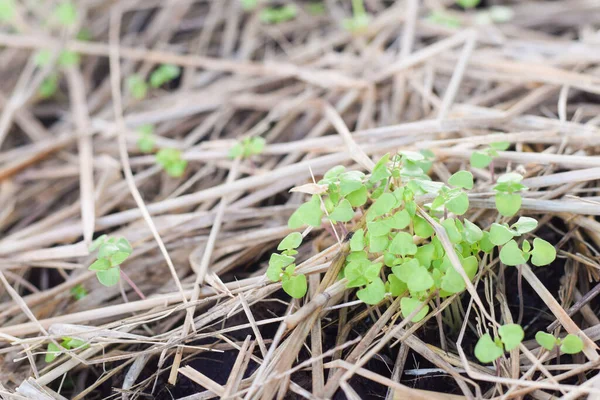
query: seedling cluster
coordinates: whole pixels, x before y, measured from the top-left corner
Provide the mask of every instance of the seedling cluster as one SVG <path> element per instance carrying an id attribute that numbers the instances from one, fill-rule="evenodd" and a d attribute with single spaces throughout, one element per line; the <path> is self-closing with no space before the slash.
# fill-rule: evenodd
<path id="1" fill-rule="evenodd" d="M 59 354 L 64 349 L 68 350 L 77 349 L 83 349 L 89 347 L 85 342 L 79 339 L 68 337 L 63 337 L 61 342 L 60 347 L 53 343 L 49 343 L 47 347 L 47 352 L 45 356 L 45 362 L 48 363 L 54 361 Z"/>
<path id="2" fill-rule="evenodd" d="M 499 337 L 493 339 L 489 333 L 485 333 L 478 341 L 475 347 L 474 352 L 479 361 L 483 363 L 490 363 L 501 357 L 505 351 L 510 351 L 518 347 L 521 343 L 524 337 L 524 330 L 519 324 L 507 324 L 498 328 Z"/>
<path id="3" fill-rule="evenodd" d="M 244 158 L 248 158 L 254 155 L 262 154 L 265 146 L 265 139 L 261 137 L 247 137 L 236 143 L 230 150 L 228 155 L 230 159 L 234 159 L 239 157 Z"/>
<path id="4" fill-rule="evenodd" d="M 181 68 L 178 66 L 170 64 L 162 64 L 151 73 L 149 79 L 149 83 L 139 74 L 130 75 L 125 82 L 126 87 L 130 95 L 137 100 L 143 100 L 147 95 L 149 90 L 149 86 L 153 88 L 158 88 L 178 78 L 181 73 Z"/>
<path id="5" fill-rule="evenodd" d="M 169 148 L 165 148 L 158 151 L 156 155 L 156 160 L 159 165 L 164 169 L 169 176 L 176 178 L 183 176 L 185 169 L 187 165 L 187 161 L 181 158 L 181 151 L 176 149 Z"/>
<path id="6" fill-rule="evenodd" d="M 90 247 L 90 251 L 98 250 L 97 260 L 90 265 L 88 269 L 96 272 L 96 275 L 100 283 L 106 286 L 114 286 L 120 281 L 120 265 L 132 254 L 132 248 L 129 242 L 124 238 L 110 238 L 106 235 L 102 235 L 95 240 Z"/>
<path id="7" fill-rule="evenodd" d="M 347 279 L 347 289 L 357 289 L 356 296 L 366 304 L 378 304 L 387 297 L 401 296 L 401 314 L 406 317 L 418 308 L 422 309 L 411 319 L 415 323 L 427 316 L 430 301 L 436 296 L 442 298 L 461 293 L 466 289 L 466 282 L 457 268 L 462 268 L 471 281 L 475 278 L 484 254 L 496 251 L 505 265 L 517 266 L 530 260 L 536 266 L 548 265 L 556 258 L 556 251 L 551 244 L 539 238 L 533 239 L 533 245 L 527 240 L 522 240 L 521 249 L 515 240 L 537 228 L 537 221 L 529 217 L 521 217 L 513 224 L 495 223 L 487 230 L 483 230 L 463 216 L 469 209 L 469 191 L 474 187 L 473 176 L 469 171 L 458 171 L 449 178 L 448 184 L 432 181 L 427 174 L 431 166 L 433 155 L 427 151 L 419 152 L 402 151 L 394 155 L 387 154 L 378 161 L 370 175 L 337 166 L 328 171 L 318 183 L 319 190 L 306 202 L 300 205 L 288 220 L 288 228 L 295 230 L 306 226 L 320 227 L 325 218 L 337 228 L 348 229 L 347 224 L 356 221 L 349 242 L 349 249 L 341 276 Z M 286 292 L 297 299 L 306 293 L 306 277 L 295 273 L 295 256 L 303 236 L 296 231 L 284 239 L 277 248 L 283 252 L 271 255 L 267 276 L 273 281 L 281 281 Z M 520 191 L 527 189 L 521 182 L 523 177 L 514 173 L 500 175 L 496 187 L 496 203 L 501 214 L 511 216 L 518 212 L 521 204 Z M 517 325 L 507 325 L 499 330 L 500 339 L 493 340 L 487 335 L 477 350 L 486 359 L 515 347 L 522 338 L 522 329 Z M 453 264 L 430 221 L 434 221 L 444 228 L 461 265 Z M 429 203 L 420 199 L 433 199 Z"/>

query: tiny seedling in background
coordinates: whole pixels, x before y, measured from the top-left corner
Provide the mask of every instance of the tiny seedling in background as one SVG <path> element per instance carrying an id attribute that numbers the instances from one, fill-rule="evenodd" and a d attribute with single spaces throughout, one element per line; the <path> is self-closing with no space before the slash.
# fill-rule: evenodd
<path id="1" fill-rule="evenodd" d="M 268 7 L 263 9 L 260 13 L 259 17 L 261 21 L 266 24 L 277 24 L 289 21 L 294 19 L 297 15 L 298 11 L 297 7 L 293 4 L 288 4 L 283 6 L 277 7 Z"/>
<path id="2" fill-rule="evenodd" d="M 15 12 L 15 5 L 14 0 L 0 0 L 0 21 L 5 22 L 10 22 L 14 18 Z"/>
<path id="3" fill-rule="evenodd" d="M 475 347 L 474 352 L 478 360 L 483 363 L 489 363 L 494 361 L 501 357 L 504 353 L 504 351 L 510 351 L 518 347 L 524 338 L 524 332 L 521 326 L 517 324 L 507 324 L 498 328 L 499 338 L 492 339 L 491 335 L 487 333 L 480 337 Z"/>
<path id="4" fill-rule="evenodd" d="M 178 66 L 170 64 L 163 64 L 153 71 L 150 77 L 150 86 L 154 88 L 158 88 L 171 81 L 179 77 L 181 73 L 181 68 Z"/>
<path id="5" fill-rule="evenodd" d="M 498 157 L 498 151 L 504 151 L 508 149 L 511 143 L 508 142 L 494 142 L 496 143 L 491 143 L 489 147 L 480 150 L 474 151 L 471 155 L 470 160 L 470 164 L 475 168 L 487 168 L 491 163 L 494 157 Z"/>
<path id="6" fill-rule="evenodd" d="M 68 337 L 63 337 L 60 344 L 63 348 L 67 350 L 80 349 L 84 349 L 89 347 L 84 341 L 79 339 Z M 63 349 L 62 349 L 52 342 L 47 345 L 47 352 L 45 356 L 45 362 L 49 363 L 55 360 Z"/>
<path id="7" fill-rule="evenodd" d="M 426 20 L 431 23 L 442 26 L 450 28 L 461 28 L 461 23 L 460 19 L 444 11 L 440 10 L 434 10 L 427 16 Z"/>
<path id="8" fill-rule="evenodd" d="M 265 145 L 265 139 L 261 137 L 247 137 L 236 143 L 230 150 L 228 155 L 230 159 L 234 159 L 238 157 L 245 158 L 260 154 L 263 152 Z"/>
<path id="9" fill-rule="evenodd" d="M 71 51 L 62 51 L 58 58 L 58 64 L 60 67 L 67 68 L 69 67 L 78 65 L 80 61 L 80 56 L 78 53 Z"/>
<path id="10" fill-rule="evenodd" d="M 563 339 L 557 338 L 550 334 L 542 331 L 536 332 L 535 338 L 538 344 L 547 350 L 551 351 L 557 346 L 559 346 L 561 352 L 568 354 L 576 354 L 582 351 L 584 346 L 583 342 L 577 335 L 571 334 L 566 335 Z"/>
<path id="11" fill-rule="evenodd" d="M 38 89 L 38 94 L 43 100 L 52 96 L 57 92 L 59 84 L 59 79 L 58 74 L 54 73 L 46 77 L 41 83 Z"/>
<path id="12" fill-rule="evenodd" d="M 80 300 L 87 296 L 88 293 L 86 289 L 80 284 L 79 284 L 70 289 L 70 293 L 73 297 L 76 300 Z"/>
<path id="13" fill-rule="evenodd" d="M 456 3 L 463 8 L 466 9 L 474 8 L 478 6 L 481 0 L 456 0 Z"/>
<path id="14" fill-rule="evenodd" d="M 154 131 L 154 126 L 150 124 L 146 124 L 137 128 L 137 132 L 139 133 L 139 137 L 137 143 L 138 149 L 142 152 L 147 153 L 152 152 L 155 146 L 155 142 L 153 133 Z"/>
<path id="15" fill-rule="evenodd" d="M 180 150 L 169 148 L 161 149 L 156 155 L 156 160 L 159 165 L 164 169 L 169 176 L 176 178 L 183 176 L 185 169 L 187 165 L 187 161 L 182 159 Z"/>
<path id="16" fill-rule="evenodd" d="M 98 250 L 97 260 L 88 267 L 89 270 L 95 271 L 99 282 L 105 286 L 113 286 L 119 282 L 120 276 L 120 265 L 132 254 L 132 248 L 128 241 L 124 238 L 110 238 L 106 235 L 102 235 L 95 240 L 90 247 L 90 252 Z"/>
<path id="17" fill-rule="evenodd" d="M 133 98 L 137 100 L 141 100 L 145 98 L 147 94 L 148 90 L 148 85 L 141 76 L 137 74 L 134 74 L 129 76 L 126 80 L 126 86 L 129 93 Z"/>
<path id="18" fill-rule="evenodd" d="M 74 3 L 70 1 L 64 1 L 59 3 L 54 12 L 53 16 L 57 23 L 68 28 L 76 23 L 78 14 L 77 9 Z"/>
<path id="19" fill-rule="evenodd" d="M 370 16 L 366 12 L 363 0 L 352 0 L 353 17 L 344 20 L 343 25 L 345 29 L 351 32 L 359 32 L 364 30 L 368 25 L 370 21 Z"/>
<path id="20" fill-rule="evenodd" d="M 39 67 L 42 67 L 48 65 L 52 60 L 52 52 L 49 50 L 46 49 L 38 51 L 34 57 L 34 64 Z"/>

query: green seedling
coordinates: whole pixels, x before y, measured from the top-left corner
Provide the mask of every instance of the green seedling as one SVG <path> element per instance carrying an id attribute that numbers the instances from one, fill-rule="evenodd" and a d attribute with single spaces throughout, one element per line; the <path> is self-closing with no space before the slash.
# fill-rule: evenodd
<path id="1" fill-rule="evenodd" d="M 63 349 L 69 350 L 80 349 L 84 349 L 90 347 L 84 341 L 79 339 L 68 337 L 63 337 L 61 342 L 60 347 L 53 343 L 49 343 L 47 347 L 47 352 L 45 356 L 45 362 L 49 363 L 55 360 Z"/>
<path id="2" fill-rule="evenodd" d="M 517 324 L 508 324 L 501 326 L 498 330 L 499 338 L 492 339 L 491 335 L 487 333 L 480 337 L 475 347 L 474 352 L 478 360 L 483 363 L 489 363 L 495 361 L 503 355 L 505 351 L 510 351 L 517 348 L 524 338 L 524 332 L 522 327 Z"/>
<path id="3" fill-rule="evenodd" d="M 14 0 L 0 0 L 0 21 L 4 22 L 8 22 L 12 21 L 15 15 L 16 10 Z"/>
<path id="4" fill-rule="evenodd" d="M 171 81 L 179 77 L 181 73 L 181 68 L 178 66 L 170 64 L 164 64 L 155 69 L 150 76 L 150 86 L 154 88 L 158 88 Z"/>
<path id="5" fill-rule="evenodd" d="M 69 27 L 74 25 L 77 21 L 78 14 L 77 9 L 74 3 L 70 1 L 64 1 L 59 3 L 55 9 L 53 15 L 54 20 L 59 24 L 65 27 Z"/>
<path id="6" fill-rule="evenodd" d="M 432 209 L 437 210 L 443 207 L 449 211 L 456 215 L 462 215 L 469 209 L 469 203 L 468 196 L 465 190 L 470 190 L 473 186 L 473 177 L 471 173 L 467 171 L 459 171 L 450 177 L 448 183 L 454 188 L 441 187 L 438 195 L 434 200 L 431 206 Z"/>
<path id="7" fill-rule="evenodd" d="M 366 12 L 364 5 L 363 0 L 352 0 L 353 17 L 343 20 L 343 27 L 347 30 L 351 32 L 360 32 L 365 30 L 368 25 L 370 21 L 370 16 Z"/>
<path id="8" fill-rule="evenodd" d="M 40 98 L 45 99 L 53 96 L 58 90 L 59 83 L 59 79 L 58 74 L 51 74 L 43 80 L 38 89 L 38 94 Z"/>
<path id="9" fill-rule="evenodd" d="M 147 95 L 148 90 L 148 86 L 142 77 L 138 74 L 134 74 L 129 76 L 126 80 L 126 86 L 129 93 L 134 99 L 139 100 L 144 99 Z"/>
<path id="10" fill-rule="evenodd" d="M 506 217 L 514 216 L 520 209 L 522 202 L 521 192 L 528 189 L 520 182 L 524 179 L 519 173 L 505 173 L 499 177 L 497 183 L 493 188 L 496 193 L 495 196 L 495 201 L 496 207 L 500 214 Z"/>
<path id="11" fill-rule="evenodd" d="M 434 10 L 427 16 L 426 20 L 431 23 L 442 26 L 455 29 L 461 27 L 461 23 L 460 19 L 448 13 L 441 10 Z"/>
<path id="12" fill-rule="evenodd" d="M 478 6 L 481 0 L 456 0 L 456 3 L 460 6 L 465 9 L 469 9 L 474 8 Z"/>
<path id="13" fill-rule="evenodd" d="M 557 338 L 552 335 L 542 331 L 536 332 L 535 338 L 539 345 L 546 349 L 546 350 L 551 351 L 557 346 L 559 346 L 560 351 L 566 354 L 576 354 L 582 351 L 584 347 L 583 341 L 577 336 L 573 334 L 568 334 L 563 339 Z"/>
<path id="14" fill-rule="evenodd" d="M 60 67 L 67 68 L 69 67 L 78 65 L 80 62 L 80 56 L 78 53 L 71 51 L 62 51 L 58 58 L 58 64 Z"/>
<path id="15" fill-rule="evenodd" d="M 247 137 L 236 143 L 230 150 L 228 155 L 230 159 L 234 159 L 239 157 L 244 158 L 248 158 L 254 155 L 262 154 L 266 143 L 264 138 L 260 137 Z"/>
<path id="16" fill-rule="evenodd" d="M 152 152 L 155 146 L 155 142 L 153 133 L 154 131 L 154 126 L 150 124 L 146 124 L 137 128 L 136 132 L 137 131 L 139 135 L 138 139 L 137 144 L 139 150 L 144 153 L 148 153 Z"/>
<path id="17" fill-rule="evenodd" d="M 187 161 L 181 158 L 181 151 L 176 149 L 166 148 L 168 149 L 161 149 L 156 155 L 156 159 L 157 163 L 165 170 L 168 175 L 172 177 L 177 178 L 181 177 L 185 173 L 185 169 L 187 165 Z"/>
<path id="18" fill-rule="evenodd" d="M 86 289 L 80 284 L 71 288 L 70 293 L 72 295 L 75 300 L 80 300 L 87 296 L 88 293 Z"/>
<path id="19" fill-rule="evenodd" d="M 289 4 L 279 7 L 268 7 L 262 10 L 259 17 L 261 21 L 266 24 L 277 24 L 285 22 L 292 20 L 297 17 L 298 9 L 294 4 Z"/>
<path id="20" fill-rule="evenodd" d="M 302 235 L 298 232 L 293 232 L 285 237 L 279 244 L 277 249 L 281 251 L 281 254 L 276 253 L 272 254 L 270 259 L 268 268 L 266 274 L 269 279 L 274 282 L 282 281 L 282 287 L 287 294 L 294 298 L 301 298 L 306 294 L 307 288 L 307 280 L 305 274 L 295 274 L 295 256 L 298 248 L 302 242 Z"/>
<path id="21" fill-rule="evenodd" d="M 490 146 L 481 150 L 475 151 L 471 154 L 470 161 L 471 166 L 475 168 L 487 168 L 492 162 L 494 157 L 498 157 L 498 151 L 504 151 L 508 149 L 511 143 L 507 142 L 496 142 L 490 144 Z"/>
<path id="22" fill-rule="evenodd" d="M 120 265 L 132 254 L 132 248 L 129 242 L 124 238 L 110 238 L 106 235 L 102 235 L 95 240 L 90 247 L 90 252 L 98 250 L 97 260 L 88 267 L 88 269 L 96 272 L 96 275 L 100 283 L 108 287 L 116 285 L 120 279 Z"/>

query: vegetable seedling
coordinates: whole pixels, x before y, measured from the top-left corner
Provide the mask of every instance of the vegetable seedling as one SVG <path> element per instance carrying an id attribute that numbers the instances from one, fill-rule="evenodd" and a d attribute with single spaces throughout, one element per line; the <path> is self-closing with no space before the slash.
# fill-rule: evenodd
<path id="1" fill-rule="evenodd" d="M 80 284 L 79 284 L 70 289 L 70 293 L 73 297 L 76 300 L 80 300 L 87 296 L 88 293 L 86 289 Z"/>
<path id="2" fill-rule="evenodd" d="M 178 66 L 170 64 L 164 64 L 155 69 L 150 76 L 150 86 L 154 88 L 158 88 L 171 81 L 179 77 L 181 73 L 181 68 Z"/>
<path id="3" fill-rule="evenodd" d="M 456 0 L 456 3 L 463 8 L 466 9 L 474 8 L 478 6 L 481 0 Z"/>
<path id="4" fill-rule="evenodd" d="M 266 24 L 277 24 L 289 21 L 294 19 L 297 15 L 298 11 L 297 7 L 293 4 L 289 4 L 279 7 L 270 7 L 264 8 L 261 12 L 259 17 L 261 21 Z"/>
<path id="5" fill-rule="evenodd" d="M 110 238 L 106 235 L 103 235 L 94 240 L 89 249 L 92 252 L 98 250 L 97 260 L 88 267 L 88 269 L 95 272 L 100 283 L 108 287 L 116 285 L 120 279 L 120 265 L 132 254 L 132 248 L 129 242 L 124 238 Z"/>
<path id="6" fill-rule="evenodd" d="M 47 352 L 45 356 L 45 362 L 49 363 L 55 360 L 63 349 L 69 350 L 78 349 L 84 349 L 90 347 L 84 341 L 79 339 L 68 337 L 63 337 L 61 342 L 60 347 L 53 343 L 49 343 L 47 347 Z"/>
<path id="7" fill-rule="evenodd" d="M 483 363 L 489 363 L 494 361 L 501 357 L 504 353 L 504 351 L 510 351 L 518 347 L 524 338 L 524 332 L 521 326 L 517 324 L 509 324 L 501 326 L 498 330 L 499 338 L 492 339 L 491 335 L 487 333 L 480 337 L 475 347 L 474 352 L 477 359 Z"/>
<path id="8" fill-rule="evenodd" d="M 138 148 L 141 152 L 146 153 L 152 152 L 155 146 L 155 142 L 153 133 L 154 131 L 154 126 L 150 124 L 146 124 L 137 128 L 137 132 L 139 133 L 139 137 L 137 143 Z"/>
<path id="9" fill-rule="evenodd" d="M 129 76 L 126 80 L 126 86 L 129 93 L 133 98 L 137 100 L 141 100 L 145 98 L 147 94 L 148 90 L 148 86 L 142 77 L 138 74 L 134 74 Z"/>
<path id="10" fill-rule="evenodd" d="M 302 235 L 298 232 L 293 232 L 286 236 L 279 244 L 277 248 L 282 253 L 272 253 L 266 274 L 269 279 L 274 282 L 282 281 L 282 287 L 287 294 L 294 298 L 302 298 L 306 294 L 307 288 L 307 280 L 305 274 L 295 274 L 295 259 L 294 257 L 297 253 L 297 249 L 302 242 Z"/>
<path id="11" fill-rule="evenodd" d="M 584 346 L 583 341 L 577 336 L 573 334 L 569 334 L 562 338 L 557 338 L 550 334 L 542 331 L 536 332 L 535 338 L 538 344 L 547 350 L 551 351 L 557 346 L 559 346 L 561 352 L 568 354 L 576 354 L 582 351 Z"/>
<path id="12" fill-rule="evenodd" d="M 264 138 L 260 137 L 247 137 L 236 143 L 230 150 L 228 155 L 230 159 L 234 159 L 238 157 L 244 158 L 248 158 L 254 155 L 262 154 L 266 143 Z"/>
<path id="13" fill-rule="evenodd" d="M 176 178 L 183 176 L 185 169 L 187 165 L 187 161 L 182 159 L 180 150 L 169 148 L 161 149 L 156 155 L 156 160 L 159 165 L 166 171 L 169 176 Z"/>

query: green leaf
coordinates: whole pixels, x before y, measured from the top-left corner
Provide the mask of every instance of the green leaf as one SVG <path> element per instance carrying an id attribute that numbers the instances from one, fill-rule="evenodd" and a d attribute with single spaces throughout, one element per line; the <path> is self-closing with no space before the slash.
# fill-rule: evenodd
<path id="1" fill-rule="evenodd" d="M 342 199 L 339 204 L 335 207 L 333 211 L 330 215 L 329 218 L 335 222 L 347 222 L 351 220 L 354 216 L 354 211 L 349 201 L 345 199 Z"/>
<path id="2" fill-rule="evenodd" d="M 57 6 L 54 12 L 54 15 L 59 24 L 67 27 L 72 25 L 76 23 L 77 17 L 77 10 L 74 4 L 70 1 L 63 1 Z"/>
<path id="3" fill-rule="evenodd" d="M 144 153 L 151 153 L 155 146 L 155 142 L 153 137 L 150 135 L 143 134 L 138 140 L 137 142 L 137 146 L 140 151 Z"/>
<path id="4" fill-rule="evenodd" d="M 70 289 L 70 293 L 73 297 L 76 300 L 80 300 L 87 296 L 88 293 L 86 289 L 80 284 L 79 284 Z"/>
<path id="5" fill-rule="evenodd" d="M 441 224 L 444 228 L 451 242 L 457 244 L 455 243 L 460 243 L 462 240 L 462 236 L 460 232 L 458 230 L 456 226 L 455 219 L 453 218 L 448 218 L 441 222 Z"/>
<path id="6" fill-rule="evenodd" d="M 372 263 L 367 266 L 364 270 L 364 275 L 367 279 L 370 283 L 371 282 L 378 278 L 380 272 L 383 264 L 381 263 Z"/>
<path id="7" fill-rule="evenodd" d="M 321 207 L 320 200 L 317 195 L 313 195 L 313 197 L 307 202 L 303 204 L 293 213 L 288 222 L 288 227 L 291 229 L 295 229 L 305 225 L 316 227 L 320 227 L 323 214 Z"/>
<path id="8" fill-rule="evenodd" d="M 64 51 L 59 55 L 58 62 L 59 66 L 63 67 L 67 67 L 74 66 L 78 65 L 80 61 L 80 57 L 78 53 L 71 51 Z"/>
<path id="9" fill-rule="evenodd" d="M 355 232 L 350 240 L 350 248 L 352 252 L 360 251 L 364 250 L 365 245 L 364 240 L 364 230 L 361 228 Z"/>
<path id="10" fill-rule="evenodd" d="M 569 354 L 576 354 L 582 351 L 584 347 L 583 341 L 577 336 L 573 334 L 569 334 L 561 340 L 560 350 L 564 353 Z"/>
<path id="11" fill-rule="evenodd" d="M 474 8 L 479 4 L 481 0 L 456 0 L 456 3 L 460 6 L 466 9 L 473 8 Z"/>
<path id="12" fill-rule="evenodd" d="M 507 324 L 498 328 L 498 332 L 503 343 L 506 351 L 510 351 L 518 347 L 522 341 L 524 337 L 524 333 L 523 329 L 520 325 L 516 324 Z"/>
<path id="13" fill-rule="evenodd" d="M 406 284 L 399 279 L 395 276 L 395 275 L 392 274 L 388 275 L 389 290 L 392 295 L 392 296 L 396 297 L 401 295 L 406 292 L 408 288 Z"/>
<path id="14" fill-rule="evenodd" d="M 432 236 L 434 232 L 434 230 L 430 224 L 424 219 L 416 215 L 413 219 L 413 223 L 414 231 L 415 235 L 424 238 L 428 238 Z"/>
<path id="15" fill-rule="evenodd" d="M 404 229 L 410 224 L 411 218 L 407 210 L 404 209 L 395 213 L 390 217 L 383 220 L 386 225 L 393 229 Z"/>
<path id="16" fill-rule="evenodd" d="M 362 185 L 362 187 L 355 191 L 347 195 L 346 196 L 346 200 L 348 200 L 353 207 L 358 207 L 362 206 L 367 202 L 368 198 L 368 191 L 366 187 Z"/>
<path id="17" fill-rule="evenodd" d="M 125 82 L 128 91 L 133 98 L 137 100 L 140 100 L 146 97 L 148 89 L 147 84 L 141 76 L 137 74 L 133 74 L 128 77 Z"/>
<path id="18" fill-rule="evenodd" d="M 298 232 L 293 232 L 289 234 L 278 244 L 277 250 L 284 250 L 295 249 L 299 247 L 302 242 L 302 234 Z"/>
<path id="19" fill-rule="evenodd" d="M 434 258 L 435 254 L 435 245 L 430 243 L 424 245 L 418 246 L 417 251 L 415 257 L 419 262 L 419 263 L 427 268 L 429 268 Z"/>
<path id="20" fill-rule="evenodd" d="M 510 142 L 506 141 L 502 141 L 500 142 L 495 142 L 490 144 L 490 147 L 495 150 L 499 151 L 503 151 L 507 150 L 510 146 Z"/>
<path id="21" fill-rule="evenodd" d="M 396 198 L 392 193 L 386 192 L 381 195 L 371 206 L 368 212 L 371 217 L 377 217 L 386 214 L 392 210 L 396 202 Z"/>
<path id="22" fill-rule="evenodd" d="M 154 71 L 153 72 L 150 77 L 150 85 L 155 88 L 157 88 L 172 80 L 178 78 L 181 72 L 181 68 L 178 66 L 170 64 L 163 64 Z"/>
<path id="23" fill-rule="evenodd" d="M 512 229 L 514 229 L 520 234 L 528 233 L 529 232 L 533 230 L 537 227 L 538 223 L 534 218 L 526 217 L 520 217 L 518 221 L 514 224 L 512 225 Z"/>
<path id="24" fill-rule="evenodd" d="M 165 172 L 170 176 L 174 178 L 180 178 L 185 173 L 185 169 L 187 165 L 187 161 L 185 160 L 179 160 L 174 162 L 166 167 L 165 168 Z"/>
<path id="25" fill-rule="evenodd" d="M 356 292 L 357 297 L 362 301 L 367 304 L 373 305 L 377 304 L 384 299 L 385 295 L 385 286 L 383 282 L 380 278 L 376 278 L 364 288 Z"/>
<path id="26" fill-rule="evenodd" d="M 292 276 L 282 281 L 282 287 L 287 294 L 294 298 L 303 298 L 307 291 L 307 280 L 305 275 L 300 274 L 298 275 Z"/>
<path id="27" fill-rule="evenodd" d="M 375 236 L 381 236 L 386 235 L 390 232 L 391 228 L 387 223 L 386 225 L 386 221 L 378 220 L 380 221 L 376 221 L 368 222 L 367 224 L 367 228 L 370 235 Z"/>
<path id="28" fill-rule="evenodd" d="M 282 269 L 292 264 L 295 260 L 295 258 L 290 256 L 280 254 L 276 253 L 272 253 L 269 262 L 269 266 L 273 266 Z"/>
<path id="29" fill-rule="evenodd" d="M 116 252 L 110 256 L 110 264 L 112 268 L 121 264 L 129 257 L 130 253 L 131 252 L 118 251 Z"/>
<path id="30" fill-rule="evenodd" d="M 326 172 L 323 177 L 324 180 L 329 181 L 337 179 L 345 170 L 345 167 L 342 165 L 336 165 Z"/>
<path id="31" fill-rule="evenodd" d="M 500 251 L 500 260 L 505 264 L 509 266 L 515 266 L 526 263 L 523 253 L 519 248 L 517 243 L 515 240 L 511 240 L 504 245 Z"/>
<path id="32" fill-rule="evenodd" d="M 415 272 L 420 266 L 418 259 L 410 259 L 399 264 L 395 265 L 392 268 L 394 275 L 404 282 L 407 283 L 415 273 Z"/>
<path id="33" fill-rule="evenodd" d="M 297 7 L 293 4 L 289 4 L 284 6 L 278 7 L 274 7 L 264 8 L 259 15 L 261 22 L 268 24 L 276 24 L 288 21 L 294 19 L 296 16 L 298 11 Z"/>
<path id="34" fill-rule="evenodd" d="M 132 247 L 128 240 L 124 238 L 119 238 L 116 242 L 115 244 L 119 250 L 125 252 L 129 254 L 133 251 Z"/>
<path id="35" fill-rule="evenodd" d="M 508 183 L 508 184 L 515 183 L 519 183 L 523 180 L 523 176 L 520 174 L 513 172 L 509 172 L 511 173 L 506 173 L 499 176 L 497 180 L 498 185 L 499 184 Z"/>
<path id="36" fill-rule="evenodd" d="M 409 234 L 405 232 L 398 232 L 392 241 L 389 247 L 389 250 L 391 253 L 403 256 L 416 254 L 417 250 L 417 246 L 413 242 L 413 237 Z"/>
<path id="37" fill-rule="evenodd" d="M 266 276 L 273 282 L 277 282 L 281 280 L 282 278 L 283 270 L 279 265 L 275 264 L 269 264 L 269 265 L 266 272 Z"/>
<path id="38" fill-rule="evenodd" d="M 548 333 L 542 331 L 538 331 L 535 336 L 535 340 L 536 340 L 538 344 L 549 351 L 552 351 L 557 343 L 557 339 L 552 335 Z"/>
<path id="39" fill-rule="evenodd" d="M 111 265 L 109 260 L 104 258 L 99 258 L 87 268 L 90 270 L 95 271 L 101 271 L 109 269 Z"/>
<path id="40" fill-rule="evenodd" d="M 39 95 L 43 100 L 52 96 L 57 92 L 58 88 L 59 80 L 58 75 L 52 74 L 45 78 L 40 85 L 38 92 Z"/>
<path id="41" fill-rule="evenodd" d="M 408 287 L 411 292 L 419 292 L 427 290 L 431 288 L 434 284 L 433 278 L 426 268 L 422 266 L 418 266 L 413 272 L 408 281 L 407 284 Z"/>
<path id="42" fill-rule="evenodd" d="M 388 246 L 390 242 L 389 238 L 386 236 L 375 236 L 369 233 L 369 249 L 371 253 L 379 253 L 385 251 Z"/>
<path id="43" fill-rule="evenodd" d="M 412 312 L 423 304 L 422 302 L 416 299 L 409 297 L 405 297 L 401 299 L 401 312 L 403 317 L 407 318 Z M 429 306 L 425 304 L 421 310 L 412 318 L 411 322 L 418 322 L 424 318 L 427 314 L 429 310 Z"/>
<path id="44" fill-rule="evenodd" d="M 53 343 L 49 343 L 47 347 L 47 352 L 45 356 L 45 362 L 48 363 L 54 361 L 62 350 L 60 347 Z"/>
<path id="45" fill-rule="evenodd" d="M 482 168 L 480 169 L 486 168 L 489 166 L 493 158 L 484 152 L 476 151 L 471 154 L 470 161 L 471 166 L 475 168 Z"/>
<path id="46" fill-rule="evenodd" d="M 492 340 L 491 336 L 487 333 L 480 337 L 475 347 L 474 351 L 475 355 L 480 362 L 485 363 L 489 363 L 494 361 L 503 355 L 503 350 L 501 346 Z"/>
<path id="47" fill-rule="evenodd" d="M 384 179 L 387 179 L 391 174 L 387 168 L 387 164 L 390 158 L 390 154 L 388 153 L 383 156 L 376 164 L 373 170 L 369 179 L 369 182 L 373 183 L 378 182 Z"/>
<path id="48" fill-rule="evenodd" d="M 509 228 L 501 224 L 493 223 L 490 229 L 489 236 L 489 240 L 495 245 L 499 246 L 503 245 L 513 238 L 514 234 Z"/>
<path id="49" fill-rule="evenodd" d="M 445 203 L 448 210 L 456 215 L 462 215 L 468 210 L 469 204 L 467 193 L 461 192 L 451 198 Z"/>
<path id="50" fill-rule="evenodd" d="M 248 147 L 248 153 L 251 155 L 257 155 L 262 153 L 266 144 L 266 140 L 264 138 L 260 137 L 253 137 L 249 140 Z"/>
<path id="51" fill-rule="evenodd" d="M 99 247 L 105 243 L 108 237 L 106 234 L 104 234 L 100 236 L 93 241 L 89 248 L 89 251 L 92 252 L 99 248 Z"/>
<path id="52" fill-rule="evenodd" d="M 473 189 L 473 175 L 468 171 L 458 171 L 449 178 L 448 182 L 451 186 L 458 187 L 465 189 Z"/>
<path id="53" fill-rule="evenodd" d="M 531 251 L 531 259 L 532 263 L 536 266 L 543 266 L 547 265 L 551 263 L 555 260 L 556 256 L 556 250 L 553 245 L 544 240 L 536 237 L 533 241 L 533 248 Z"/>
<path id="54" fill-rule="evenodd" d="M 480 246 L 481 251 L 482 251 L 486 253 L 490 253 L 493 249 L 495 247 L 493 243 L 491 241 L 489 232 L 483 231 L 483 236 L 479 244 Z"/>
<path id="55" fill-rule="evenodd" d="M 511 194 L 509 193 L 496 193 L 495 198 L 495 204 L 498 211 L 501 215 L 508 217 L 512 216 L 518 212 L 520 208 L 522 203 L 522 199 L 520 194 L 516 193 Z"/>
<path id="56" fill-rule="evenodd" d="M 483 233 L 481 229 L 476 225 L 469 221 L 470 220 L 464 219 L 464 229 L 463 234 L 467 243 L 472 244 L 479 242 L 483 237 Z"/>
<path id="57" fill-rule="evenodd" d="M 46 49 L 45 50 L 41 50 L 37 52 L 34 58 L 34 64 L 39 67 L 42 67 L 47 65 L 51 62 L 52 58 L 52 53 L 50 50 Z M 0 8 L 1 10 L 1 5 L 2 3 L 0 1 Z"/>
<path id="58" fill-rule="evenodd" d="M 120 277 L 120 267 L 113 267 L 106 270 L 101 271 L 97 271 L 96 274 L 97 278 L 101 284 L 108 287 L 116 285 L 119 281 Z"/>
<path id="59" fill-rule="evenodd" d="M 522 244 L 522 248 L 523 252 L 528 253 L 529 253 L 531 249 L 531 245 L 528 240 L 524 240 Z"/>

